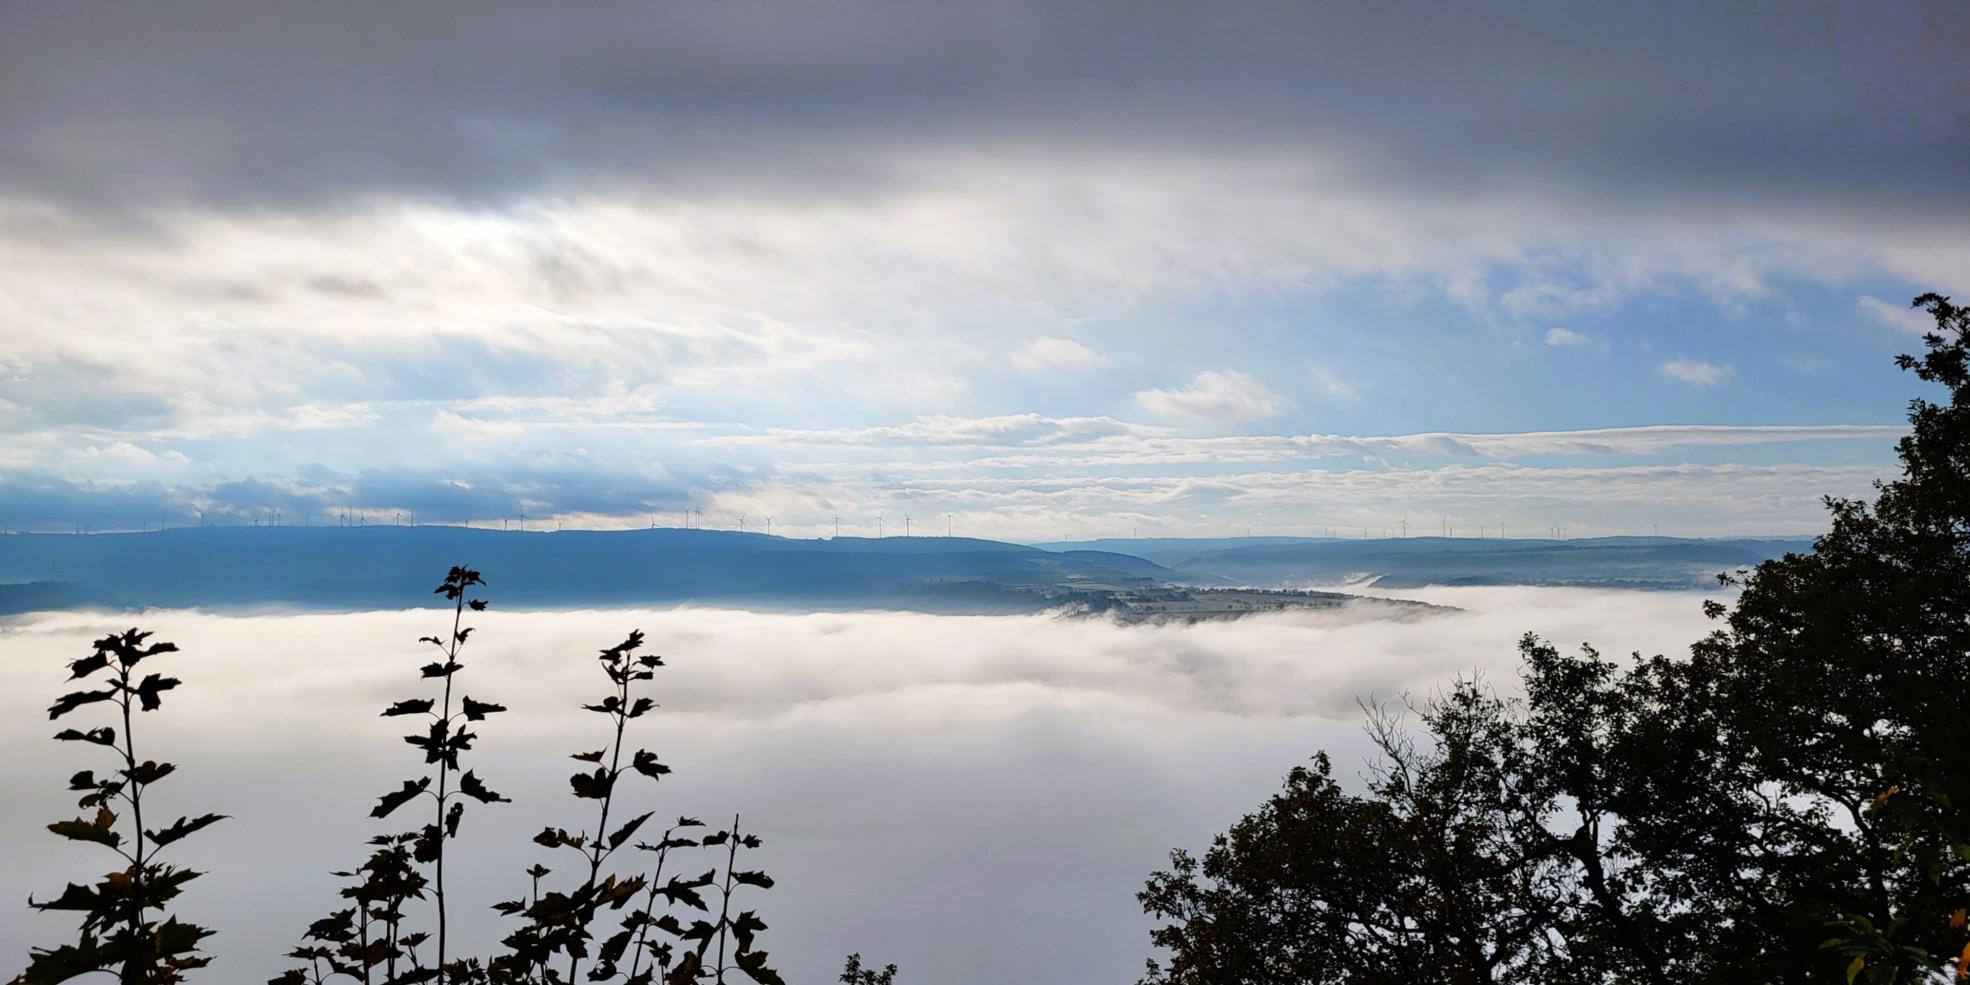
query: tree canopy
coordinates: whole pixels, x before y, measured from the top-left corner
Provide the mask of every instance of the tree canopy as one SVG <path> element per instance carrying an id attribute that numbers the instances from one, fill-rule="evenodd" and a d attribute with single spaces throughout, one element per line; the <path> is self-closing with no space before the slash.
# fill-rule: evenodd
<path id="1" fill-rule="evenodd" d="M 1872 502 L 1829 498 L 1830 528 L 1812 547 L 1724 578 L 1740 590 L 1733 605 L 1706 604 L 1718 627 L 1683 655 L 1609 660 L 1591 648 L 1568 654 L 1530 635 L 1522 643 L 1521 692 L 1503 698 L 1471 680 L 1420 706 L 1419 730 L 1381 715 L 1370 726 L 1382 754 L 1359 794 L 1342 790 L 1325 755 L 1290 773 L 1282 791 L 1215 841 L 1200 859 L 1179 850 L 1138 897 L 1159 920 L 1146 985 L 1265 985 L 1314 982 L 1593 983 L 1890 983 L 1962 978 L 1970 959 L 1965 908 L 1970 898 L 1970 458 L 1970 311 L 1929 293 L 1913 302 L 1936 320 L 1924 353 L 1897 361 L 1944 395 L 1912 400 L 1898 479 L 1878 485 Z"/>

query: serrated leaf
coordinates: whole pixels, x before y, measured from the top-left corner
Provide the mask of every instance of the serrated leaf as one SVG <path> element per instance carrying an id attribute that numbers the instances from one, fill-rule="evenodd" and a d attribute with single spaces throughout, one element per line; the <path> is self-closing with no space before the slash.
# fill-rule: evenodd
<path id="1" fill-rule="evenodd" d="M 121 771 L 123 775 L 133 782 L 146 785 L 154 783 L 176 771 L 175 764 L 147 761 L 133 769 L 128 769 Z"/>
<path id="2" fill-rule="evenodd" d="M 483 720 L 486 715 L 507 711 L 505 706 L 490 702 L 480 702 L 468 696 L 462 699 L 462 707 L 466 718 L 470 721 L 476 721 Z"/>
<path id="3" fill-rule="evenodd" d="M 99 807 L 93 819 L 78 818 L 47 824 L 48 830 L 69 840 L 97 843 L 114 848 L 121 844 L 121 835 L 112 829 L 117 817 L 106 806 Z"/>
<path id="4" fill-rule="evenodd" d="M 155 711 L 160 705 L 160 692 L 175 689 L 181 682 L 178 678 L 164 677 L 157 674 L 150 674 L 136 688 L 142 711 Z"/>
<path id="5" fill-rule="evenodd" d="M 70 681 L 89 676 L 108 667 L 108 654 L 98 643 L 98 649 L 92 655 L 72 661 L 69 665 L 71 672 Z"/>
<path id="6" fill-rule="evenodd" d="M 655 755 L 646 750 L 638 750 L 633 757 L 631 769 L 653 779 L 658 779 L 671 772 L 671 767 L 661 763 Z"/>
<path id="7" fill-rule="evenodd" d="M 485 803 L 509 802 L 509 799 L 502 796 L 484 786 L 482 782 L 477 778 L 474 772 L 468 770 L 460 777 L 459 786 L 459 792 Z"/>
<path id="8" fill-rule="evenodd" d="M 105 726 L 91 729 L 85 732 L 67 728 L 53 737 L 59 741 L 84 741 L 105 746 L 114 746 L 116 739 L 116 733 L 113 728 Z"/>
<path id="9" fill-rule="evenodd" d="M 100 690 L 71 692 L 62 696 L 50 706 L 48 714 L 50 720 L 55 720 L 85 705 L 108 700 L 114 697 L 115 691 L 110 688 Z"/>
<path id="10" fill-rule="evenodd" d="M 768 952 L 762 951 L 742 951 L 733 957 L 736 964 L 759 985 L 785 985 L 784 981 L 778 973 L 767 965 Z"/>
<path id="11" fill-rule="evenodd" d="M 170 844 L 226 818 L 226 815 L 206 814 L 193 819 L 182 817 L 168 827 L 157 831 L 149 832 L 149 836 L 159 848 Z"/>
<path id="12" fill-rule="evenodd" d="M 401 789 L 382 796 L 370 816 L 379 819 L 387 816 L 403 805 L 424 792 L 430 785 L 430 779 L 426 777 L 415 781 L 404 781 Z"/>
<path id="13" fill-rule="evenodd" d="M 599 768 L 592 773 L 571 775 L 569 781 L 575 797 L 585 799 L 605 799 L 613 786 L 614 778 L 606 768 Z"/>
<path id="14" fill-rule="evenodd" d="M 612 851 L 619 848 L 633 836 L 634 832 L 652 817 L 652 813 L 646 813 L 627 822 L 608 838 L 609 847 Z"/>

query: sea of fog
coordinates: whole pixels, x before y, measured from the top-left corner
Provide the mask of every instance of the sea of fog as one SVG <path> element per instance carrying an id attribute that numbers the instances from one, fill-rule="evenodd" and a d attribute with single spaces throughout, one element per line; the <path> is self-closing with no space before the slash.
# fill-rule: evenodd
<path id="1" fill-rule="evenodd" d="M 1459 673 L 1480 673 L 1503 688 L 1515 681 L 1515 640 L 1529 630 L 1568 646 L 1589 640 L 1606 652 L 1679 652 L 1708 628 L 1695 594 L 1534 588 L 1420 589 L 1404 596 L 1463 610 L 1416 616 L 1375 605 L 1185 626 L 1134 626 L 1051 616 L 956 617 L 898 613 L 764 614 L 722 609 L 490 612 L 476 616 L 461 690 L 513 709 L 487 722 L 469 764 L 516 803 L 471 810 L 449 866 L 455 941 L 485 951 L 503 923 L 480 905 L 521 893 L 530 863 L 573 869 L 529 843 L 543 825 L 590 825 L 590 805 L 567 796 L 568 753 L 602 747 L 604 719 L 575 708 L 603 692 L 593 653 L 640 627 L 669 662 L 656 682 L 662 707 L 637 736 L 677 770 L 659 786 L 626 781 L 631 810 L 726 820 L 736 810 L 767 842 L 756 859 L 780 884 L 751 900 L 771 926 L 763 942 L 795 985 L 832 981 L 846 952 L 900 965 L 909 985 L 1015 981 L 1052 985 L 1133 982 L 1150 951 L 1134 892 L 1174 845 L 1198 848 L 1273 791 L 1286 771 L 1322 748 L 1354 779 L 1368 755 L 1357 701 L 1426 696 Z M 104 762 L 97 748 L 53 743 L 45 706 L 64 689 L 64 661 L 87 653 L 90 638 L 137 623 L 184 648 L 157 667 L 185 680 L 161 711 L 141 719 L 140 754 L 182 764 L 146 805 L 159 815 L 217 810 L 235 817 L 174 849 L 181 862 L 211 873 L 189 887 L 180 912 L 219 931 L 208 981 L 264 982 L 304 926 L 336 904 L 328 871 L 353 865 L 367 836 L 387 829 L 365 816 L 377 796 L 421 768 L 398 720 L 377 717 L 389 700 L 416 694 L 421 635 L 443 632 L 447 617 L 431 611 L 236 616 L 160 610 L 142 615 L 39 614 L 0 621 L 0 719 L 7 755 L 0 758 L 0 951 L 17 971 L 29 947 L 73 932 L 67 914 L 31 914 L 24 902 L 109 869 L 107 852 L 61 841 L 42 826 L 74 811 L 65 778 Z"/>

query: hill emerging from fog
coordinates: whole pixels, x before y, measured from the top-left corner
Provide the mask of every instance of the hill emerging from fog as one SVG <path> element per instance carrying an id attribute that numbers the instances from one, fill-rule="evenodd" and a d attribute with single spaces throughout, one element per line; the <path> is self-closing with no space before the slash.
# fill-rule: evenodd
<path id="1" fill-rule="evenodd" d="M 1532 585 L 1664 589 L 1702 588 L 1714 585 L 1716 575 L 1811 547 L 1809 539 L 1689 539 L 1654 537 L 1613 537 L 1570 540 L 1418 537 L 1361 540 L 1317 538 L 1247 537 L 1212 539 L 1108 539 L 1035 545 L 1052 550 L 1130 553 L 1169 567 L 1179 583 L 1209 585 L 1229 583 L 1270 588 L 1354 584 L 1387 589 L 1439 585 Z"/>

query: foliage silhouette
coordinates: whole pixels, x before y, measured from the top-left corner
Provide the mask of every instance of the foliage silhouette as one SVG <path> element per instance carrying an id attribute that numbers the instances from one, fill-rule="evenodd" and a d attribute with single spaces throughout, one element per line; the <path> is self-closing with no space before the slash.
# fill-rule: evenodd
<path id="1" fill-rule="evenodd" d="M 469 726 L 506 708 L 460 693 L 454 710 L 455 677 L 464 666 L 458 658 L 474 629 L 463 624 L 464 611 L 484 612 L 488 602 L 474 590 L 485 584 L 479 571 L 454 565 L 434 592 L 453 604 L 453 619 L 446 636 L 424 636 L 418 642 L 432 645 L 440 658 L 420 667 L 420 679 L 434 684 L 437 695 L 397 700 L 381 713 L 386 717 L 425 715 L 430 721 L 425 731 L 405 736 L 403 741 L 423 751 L 425 765 L 435 771 L 403 781 L 400 787 L 381 796 L 369 816 L 382 820 L 423 796 L 433 801 L 433 820 L 416 831 L 373 838 L 371 857 L 353 872 L 335 872 L 336 877 L 357 880 L 340 891 L 353 905 L 312 924 L 305 936 L 307 942 L 289 954 L 307 964 L 271 980 L 270 985 L 299 985 L 341 975 L 371 983 L 379 970 L 385 985 L 482 981 L 486 970 L 478 959 L 454 960 L 450 957 L 445 879 L 446 842 L 458 836 L 467 798 L 488 804 L 507 801 L 469 770 L 461 771 L 459 758 L 478 737 Z M 433 936 L 425 932 L 406 932 L 405 903 L 429 897 L 436 906 L 435 959 L 427 965 L 416 950 Z M 428 881 L 417 868 L 429 865 L 434 874 Z"/>
<path id="2" fill-rule="evenodd" d="M 424 898 L 428 881 L 414 863 L 413 850 L 422 835 L 411 833 L 373 837 L 370 843 L 374 850 L 368 860 L 356 870 L 332 873 L 339 878 L 355 880 L 339 893 L 354 904 L 313 923 L 305 935 L 307 942 L 288 954 L 308 964 L 269 981 L 271 985 L 318 985 L 338 975 L 371 983 L 380 968 L 384 982 L 425 981 L 435 977 L 435 969 L 425 968 L 415 950 L 429 938 L 425 933 L 403 933 L 405 903 Z M 404 975 L 398 976 L 399 964 L 407 966 Z"/>
<path id="3" fill-rule="evenodd" d="M 1936 320 L 1924 354 L 1897 363 L 1947 392 L 1946 401 L 1912 400 L 1900 479 L 1879 486 L 1873 503 L 1830 499 L 1831 526 L 1808 553 L 1787 555 L 1725 580 L 1741 588 L 1735 605 L 1705 604 L 1721 625 L 1681 659 L 1606 660 L 1589 647 L 1572 656 L 1530 636 L 1521 643 L 1523 700 L 1503 701 L 1469 680 L 1423 707 L 1421 752 L 1387 716 L 1370 727 L 1382 756 L 1360 796 L 1341 791 L 1324 756 L 1289 776 L 1284 790 L 1213 843 L 1201 860 L 1179 851 L 1138 897 L 1146 912 L 1167 922 L 1151 934 L 1165 960 L 1151 961 L 1144 982 L 1168 985 L 1311 982 L 1738 983 L 1912 983 L 1970 976 L 1970 716 L 1970 312 L 1930 293 L 1914 301 Z"/>
<path id="4" fill-rule="evenodd" d="M 413 832 L 375 837 L 369 860 L 353 871 L 334 874 L 350 882 L 339 892 L 349 905 L 312 924 L 290 956 L 300 962 L 269 985 L 320 985 L 339 977 L 380 985 L 449 981 L 455 985 L 558 985 L 582 981 L 647 985 L 726 980 L 727 972 L 742 972 L 759 985 L 784 985 L 755 943 L 766 926 L 751 909 L 733 915 L 732 900 L 742 887 L 770 888 L 770 876 L 737 868 L 738 850 L 759 847 L 760 839 L 733 826 L 701 838 L 690 834 L 704 823 L 682 816 L 653 842 L 637 840 L 652 812 L 613 822 L 628 774 L 656 781 L 671 771 L 653 752 L 630 745 L 629 725 L 658 707 L 642 690 L 665 661 L 644 649 L 640 630 L 598 655 L 610 691 L 584 709 L 605 717 L 609 736 L 603 748 L 572 755 L 583 767 L 568 779 L 572 794 L 595 810 L 594 826 L 577 831 L 549 826 L 532 840 L 542 848 L 571 850 L 579 859 L 580 882 L 563 891 L 545 885 L 552 872 L 539 863 L 526 870 L 530 891 L 522 898 L 493 904 L 493 909 L 523 922 L 503 939 L 503 951 L 486 959 L 451 957 L 448 949 L 429 963 L 417 951 L 431 936 L 405 930 L 405 904 L 430 897 L 442 903 L 443 842 L 456 836 L 463 796 L 489 803 L 507 799 L 486 788 L 470 770 L 459 773 L 456 789 L 447 782 L 475 736 L 465 727 L 505 708 L 461 695 L 457 712 L 451 710 L 452 675 L 462 668 L 457 655 L 473 630 L 462 625 L 463 611 L 486 608 L 471 590 L 484 582 L 478 571 L 455 566 L 438 589 L 455 606 L 451 638 L 423 638 L 441 650 L 442 660 L 423 667 L 423 679 L 446 682 L 439 696 L 397 700 L 383 715 L 428 715 L 432 724 L 427 733 L 408 736 L 438 773 L 410 779 L 380 799 L 371 816 L 383 818 L 422 796 L 435 799 L 438 821 Z M 677 875 L 678 852 L 693 853 L 709 845 L 726 847 L 724 862 L 695 876 Z M 650 868 L 628 875 L 615 871 L 614 858 L 623 848 L 635 848 Z M 615 912 L 623 914 L 605 934 L 597 924 Z M 687 926 L 673 909 L 702 913 Z M 720 905 L 712 920 L 712 896 Z M 432 880 L 420 868 L 433 866 Z"/>
<path id="5" fill-rule="evenodd" d="M 121 768 L 100 778 L 91 769 L 76 773 L 68 783 L 85 815 L 48 825 L 49 830 L 69 840 L 103 845 L 127 863 L 91 887 L 70 883 L 58 897 L 44 902 L 28 901 L 35 910 L 79 912 L 82 916 L 77 943 L 33 952 L 28 968 L 14 979 L 15 985 L 45 985 L 93 973 L 112 973 L 125 985 L 158 985 L 183 981 L 186 972 L 209 964 L 198 945 L 212 932 L 170 916 L 155 920 L 150 911 L 161 913 L 199 873 L 157 861 L 163 849 L 225 818 L 217 813 L 181 818 L 161 828 L 145 829 L 143 811 L 147 790 L 177 770 L 174 764 L 137 759 L 132 711 L 158 711 L 163 693 L 177 688 L 181 680 L 156 673 L 136 674 L 140 662 L 179 649 L 169 642 L 149 642 L 151 633 L 133 629 L 96 640 L 92 654 L 70 662 L 70 682 L 102 677 L 101 686 L 66 693 L 48 709 L 52 721 L 90 705 L 111 704 L 122 724 L 61 731 L 54 739 L 103 746 L 121 760 Z M 127 825 L 112 808 L 120 802 L 127 811 Z"/>
<path id="6" fill-rule="evenodd" d="M 848 955 L 842 972 L 838 980 L 843 985 L 894 985 L 898 967 L 892 963 L 878 971 L 872 968 L 864 968 L 861 963 L 861 955 L 857 953 Z"/>
<path id="7" fill-rule="evenodd" d="M 657 916 L 657 899 L 704 908 L 698 891 L 711 884 L 711 872 L 697 879 L 661 882 L 670 851 L 699 844 L 676 833 L 702 824 L 692 818 L 681 818 L 653 845 L 637 841 L 633 847 L 656 854 L 654 873 L 623 878 L 604 871 L 611 857 L 630 843 L 653 814 L 645 812 L 610 830 L 610 819 L 624 775 L 634 773 L 655 782 L 671 770 L 645 749 L 628 750 L 625 740 L 628 724 L 655 709 L 654 699 L 636 694 L 636 684 L 651 681 L 664 660 L 658 655 L 641 653 L 643 634 L 635 630 L 620 644 L 600 652 L 599 662 L 611 685 L 610 694 L 583 709 L 608 717 L 611 737 L 603 749 L 576 753 L 571 758 L 590 766 L 573 774 L 568 780 L 574 797 L 595 802 L 597 817 L 593 829 L 574 834 L 549 826 L 533 839 L 547 849 L 572 849 L 586 870 L 582 884 L 568 892 L 541 892 L 540 884 L 550 871 L 539 864 L 527 870 L 533 886 L 529 898 L 494 904 L 501 913 L 524 917 L 526 924 L 503 941 L 509 950 L 488 965 L 496 981 L 544 983 L 578 982 L 582 960 L 596 958 L 587 980 L 649 983 L 669 961 L 669 946 L 649 939 L 651 929 L 673 934 L 682 929 L 675 919 Z M 595 922 L 603 910 L 617 911 L 629 909 L 619 928 L 592 950 Z M 565 958 L 565 976 L 553 969 L 555 958 Z"/>
<path id="8" fill-rule="evenodd" d="M 699 842 L 705 848 L 727 848 L 722 880 L 717 883 L 720 907 L 716 922 L 697 920 L 678 936 L 685 941 L 696 941 L 695 949 L 685 951 L 666 976 L 666 985 L 676 985 L 707 980 L 725 985 L 728 971 L 742 971 L 759 985 L 784 985 L 782 978 L 767 963 L 768 953 L 754 948 L 758 934 L 768 928 L 752 909 L 733 915 L 731 903 L 740 886 L 769 890 L 775 883 L 764 871 L 737 868 L 739 850 L 757 850 L 763 843 L 757 835 L 741 831 L 740 816 L 735 814 L 730 828 L 707 835 Z M 705 959 L 715 940 L 715 956 L 709 965 Z"/>

